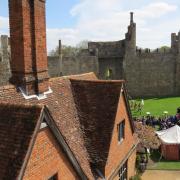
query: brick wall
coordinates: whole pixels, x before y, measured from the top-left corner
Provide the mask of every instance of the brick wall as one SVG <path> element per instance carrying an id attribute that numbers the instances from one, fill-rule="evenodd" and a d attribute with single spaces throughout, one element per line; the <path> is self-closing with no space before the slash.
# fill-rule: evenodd
<path id="1" fill-rule="evenodd" d="M 34 1 L 26 0 L 20 0 L 16 1 L 12 0 L 9 0 L 9 8 L 10 28 L 11 46 L 12 62 L 11 60 L 12 77 L 11 82 L 19 86 L 20 85 L 26 90 L 27 94 L 32 94 L 41 93 L 48 90 L 48 85 L 47 81 L 48 77 L 47 68 L 46 32 L 45 13 L 45 0 L 32 0 Z"/>
<path id="2" fill-rule="evenodd" d="M 122 94 L 119 102 L 118 109 L 116 117 L 115 124 L 113 131 L 113 134 L 110 146 L 109 154 L 107 163 L 105 169 L 106 178 L 107 177 L 109 177 L 112 173 L 115 169 L 116 170 L 121 161 L 125 158 L 130 150 L 134 143 L 134 139 L 130 125 L 125 104 L 125 100 Z M 118 141 L 118 130 L 117 126 L 124 118 L 125 120 L 125 136 L 124 140 L 120 143 Z M 129 157 L 130 161 L 128 164 L 129 168 L 128 169 L 129 173 L 127 174 L 130 176 L 132 176 L 135 168 L 134 158 L 136 152 L 135 152 Z"/>
<path id="3" fill-rule="evenodd" d="M 132 177 L 136 174 L 135 170 L 135 166 L 134 166 L 136 159 L 136 152 L 135 150 L 129 158 L 127 162 L 127 170 L 128 168 L 127 176 L 128 178 L 127 179 L 131 178 Z M 115 178 L 112 180 L 119 180 L 119 174 L 117 174 Z"/>
<path id="4" fill-rule="evenodd" d="M 65 180 L 73 180 L 78 179 L 78 178 L 74 170 L 66 157 L 64 153 L 57 143 L 49 128 L 45 128 L 41 130 L 40 131 L 36 139 L 35 144 L 32 151 L 27 167 L 25 171 L 24 180 L 45 180 L 57 173 L 58 173 L 58 179 Z"/>
<path id="5" fill-rule="evenodd" d="M 162 144 L 161 149 L 162 153 L 164 158 L 168 160 L 180 160 L 180 155 L 179 157 L 180 153 L 180 147 L 177 143 L 177 145 L 168 145 Z"/>
<path id="6" fill-rule="evenodd" d="M 134 151 L 132 155 L 129 157 L 128 162 L 128 168 L 127 166 L 128 170 L 128 176 L 129 178 L 135 175 L 136 171 L 135 170 L 136 154 L 136 151 Z"/>

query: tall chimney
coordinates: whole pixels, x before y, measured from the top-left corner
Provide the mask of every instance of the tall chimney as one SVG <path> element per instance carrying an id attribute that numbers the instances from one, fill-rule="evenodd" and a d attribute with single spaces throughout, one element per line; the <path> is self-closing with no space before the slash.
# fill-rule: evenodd
<path id="1" fill-rule="evenodd" d="M 59 41 L 59 55 L 63 54 L 62 53 L 62 43 L 60 39 Z"/>
<path id="2" fill-rule="evenodd" d="M 62 76 L 63 75 L 62 68 L 62 43 L 60 39 L 59 42 L 59 54 L 58 52 L 59 56 L 59 74 L 57 75 Z"/>
<path id="3" fill-rule="evenodd" d="M 46 35 L 45 7 L 45 0 L 9 0 L 9 12 L 10 28 L 11 58 L 11 62 L 12 78 L 9 80 L 18 87 L 21 87 L 27 95 L 40 94 L 44 93 L 44 92 L 48 91 L 49 87 L 48 80 L 47 58 Z"/>
<path id="4" fill-rule="evenodd" d="M 133 15 L 134 17 L 134 13 L 132 12 L 130 12 L 130 24 L 133 24 L 134 22 L 133 17 L 134 19 Z"/>

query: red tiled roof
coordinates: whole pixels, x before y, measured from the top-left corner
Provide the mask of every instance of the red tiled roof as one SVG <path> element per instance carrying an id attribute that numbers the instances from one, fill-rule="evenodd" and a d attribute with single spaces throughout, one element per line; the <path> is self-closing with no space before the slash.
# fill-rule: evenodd
<path id="1" fill-rule="evenodd" d="M 42 110 L 42 106 L 18 105 L 11 105 L 7 103 L 2 103 L 1 101 L 0 106 L 0 160 L 0 179 L 6 179 L 11 180 L 16 179 L 19 175 L 21 169 L 28 149 L 38 121 Z"/>
<path id="2" fill-rule="evenodd" d="M 105 166 L 108 155 L 114 123 L 117 111 L 118 104 L 121 92 L 122 85 L 123 81 L 102 81 L 98 80 L 94 81 L 74 80 L 71 79 L 72 88 L 73 90 L 73 94 L 77 108 L 80 121 L 84 134 L 85 144 L 87 148 L 92 163 L 96 168 L 101 169 L 102 173 Z"/>
<path id="3" fill-rule="evenodd" d="M 66 77 L 60 77 L 58 78 L 53 78 L 48 81 L 53 92 L 53 93 L 47 95 L 47 99 L 37 100 L 36 98 L 27 100 L 23 97 L 22 93 L 17 90 L 13 85 L 3 86 L 5 87 L 0 87 L 0 102 L 3 101 L 10 103 L 16 102 L 18 104 L 26 103 L 35 104 L 40 103 L 46 105 L 49 110 L 59 129 L 70 148 L 82 168 L 88 179 L 94 179 L 91 169 L 89 161 L 89 156 L 85 146 L 83 137 L 83 133 L 81 129 L 77 112 L 72 93 L 70 80 Z M 97 79 L 94 73 L 89 73 L 84 75 L 76 76 L 69 76 L 72 78 L 79 79 Z"/>
<path id="4" fill-rule="evenodd" d="M 117 105 L 123 81 L 103 81 L 97 80 L 96 76 L 92 72 L 87 74 L 66 77 L 54 78 L 50 79 L 49 83 L 53 93 L 47 95 L 47 99 L 37 100 L 36 98 L 32 99 L 26 100 L 23 96 L 15 87 L 11 85 L 0 87 L 0 102 L 4 101 L 8 103 L 16 102 L 18 104 L 26 103 L 35 104 L 40 103 L 46 105 L 51 115 L 55 121 L 66 142 L 67 143 L 88 179 L 94 179 L 93 170 L 91 167 L 95 164 L 103 167 L 104 163 L 106 160 L 111 136 L 112 132 L 113 121 L 114 121 L 117 109 Z"/>

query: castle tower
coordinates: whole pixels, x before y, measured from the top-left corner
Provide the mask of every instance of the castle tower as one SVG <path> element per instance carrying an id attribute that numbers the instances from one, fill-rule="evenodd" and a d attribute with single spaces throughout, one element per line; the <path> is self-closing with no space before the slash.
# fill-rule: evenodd
<path id="1" fill-rule="evenodd" d="M 133 55 L 137 54 L 136 53 L 136 23 L 134 23 L 134 13 L 132 12 L 130 12 L 130 25 L 128 27 L 128 32 L 127 32 L 125 37 L 126 45 L 126 53 L 131 53 Z"/>
<path id="2" fill-rule="evenodd" d="M 45 0 L 9 0 L 9 10 L 10 28 L 11 58 L 11 62 L 12 78 L 9 80 L 18 87 L 20 87 L 27 95 L 40 94 L 48 91 L 49 87 L 48 80 L 47 59 L 46 36 L 45 8 Z"/>
<path id="3" fill-rule="evenodd" d="M 178 41 L 177 39 L 178 45 L 178 53 L 176 61 L 176 95 L 180 95 L 180 31 L 178 34 Z"/>
<path id="4" fill-rule="evenodd" d="M 10 52 L 9 39 L 7 35 L 1 35 L 0 38 L 0 45 L 1 43 L 0 50 L 0 86 L 8 84 L 9 80 L 10 76 L 11 78 L 10 67 L 10 63 L 9 65 L 10 59 Z"/>
<path id="5" fill-rule="evenodd" d="M 178 51 L 178 35 L 177 37 L 176 33 L 172 33 L 171 36 L 171 50 L 173 53 L 177 53 Z"/>

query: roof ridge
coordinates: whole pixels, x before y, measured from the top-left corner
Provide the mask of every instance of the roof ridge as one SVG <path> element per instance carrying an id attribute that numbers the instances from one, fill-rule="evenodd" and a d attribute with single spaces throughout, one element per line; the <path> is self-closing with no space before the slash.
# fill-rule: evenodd
<path id="1" fill-rule="evenodd" d="M 70 82 L 71 80 L 74 81 L 84 82 L 88 82 L 101 83 L 125 83 L 125 80 L 99 80 L 101 79 L 93 80 L 95 79 L 90 80 L 78 79 L 69 78 Z"/>
<path id="2" fill-rule="evenodd" d="M 16 89 L 16 87 L 12 84 L 8 84 L 6 85 L 0 86 L 0 90 L 12 89 Z"/>
<path id="3" fill-rule="evenodd" d="M 95 75 L 95 73 L 93 72 L 88 72 L 90 73 L 86 73 L 73 75 L 62 76 L 50 78 L 49 80 L 52 81 L 59 79 L 61 80 L 64 79 L 70 79 L 74 77 L 74 78 L 79 77 L 81 77 L 89 75 Z"/>
<path id="4" fill-rule="evenodd" d="M 1 101 L 0 103 L 0 107 L 4 107 L 7 106 L 11 107 L 26 108 L 32 108 L 36 107 L 37 108 L 42 109 L 46 106 L 44 105 L 39 103 L 39 104 L 25 103 L 18 104 L 20 103 L 16 104 L 18 103 L 12 103 L 4 101 Z"/>
<path id="5" fill-rule="evenodd" d="M 55 81 L 59 79 L 60 80 L 66 79 L 70 79 L 74 77 L 74 78 L 79 77 L 80 78 L 88 75 L 92 75 L 96 76 L 94 72 L 87 72 L 89 73 L 85 73 L 73 75 L 61 76 L 57 77 L 53 77 L 49 79 L 50 82 Z M 0 85 L 0 90 L 15 89 L 16 89 L 16 86 L 10 83 L 9 84 L 1 86 Z"/>

